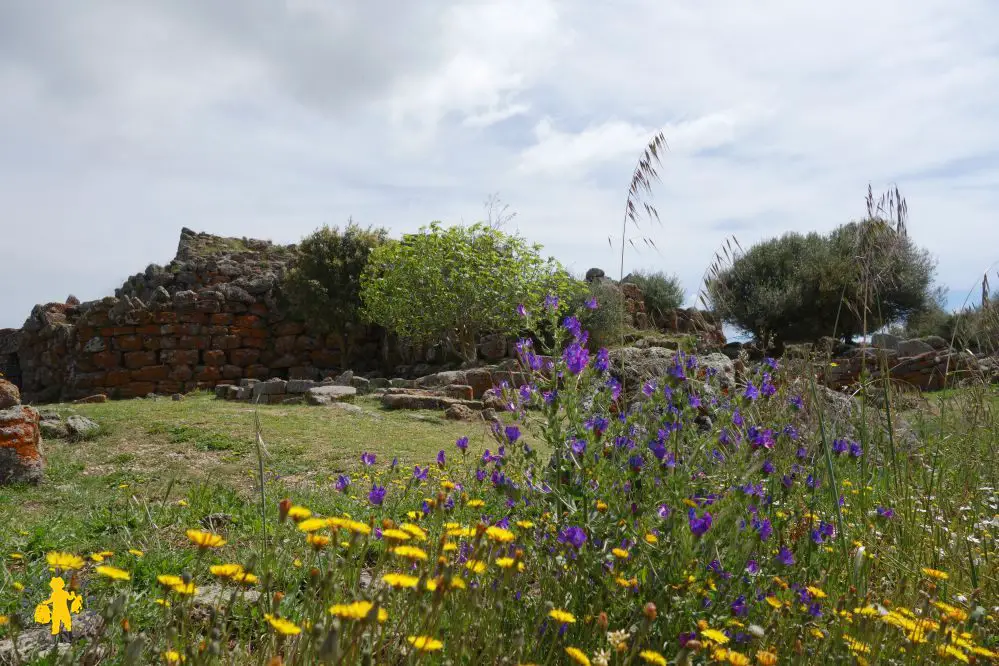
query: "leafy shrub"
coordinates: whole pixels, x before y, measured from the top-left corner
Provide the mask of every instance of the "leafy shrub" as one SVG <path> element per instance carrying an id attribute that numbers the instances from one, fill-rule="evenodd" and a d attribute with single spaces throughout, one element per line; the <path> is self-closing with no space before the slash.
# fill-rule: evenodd
<path id="1" fill-rule="evenodd" d="M 577 315 L 582 325 L 590 334 L 588 346 L 592 349 L 619 344 L 623 333 L 623 319 L 625 300 L 621 291 L 615 284 L 609 281 L 598 280 L 589 284 L 587 289 L 581 292 L 574 302 L 573 310 Z M 593 298 L 596 302 L 597 308 L 587 307 L 586 302 L 593 303 Z"/>
<path id="2" fill-rule="evenodd" d="M 687 295 L 677 275 L 668 275 L 663 272 L 637 271 L 626 277 L 623 281 L 633 283 L 640 287 L 643 293 L 647 313 L 656 321 L 667 312 L 682 307 Z"/>
<path id="3" fill-rule="evenodd" d="M 294 263 L 284 278 L 283 290 L 291 306 L 292 312 L 325 332 L 342 333 L 347 325 L 357 321 L 360 304 L 360 279 L 372 250 L 387 241 L 386 229 L 363 228 L 351 222 L 342 230 L 325 226 L 306 237 L 299 246 L 299 251 Z"/>
<path id="4" fill-rule="evenodd" d="M 416 233 L 405 235 L 401 241 L 387 243 L 374 250 L 369 264 L 362 277 L 362 298 L 367 316 L 393 333 L 420 343 L 444 343 L 468 361 L 475 360 L 478 340 L 485 333 L 515 334 L 523 324 L 516 307 L 523 305 L 529 310 L 540 309 L 547 294 L 557 294 L 563 302 L 575 290 L 574 281 L 554 259 L 541 259 L 539 245 L 531 245 L 519 236 L 506 234 L 482 224 L 444 228 L 436 222 Z"/>
<path id="5" fill-rule="evenodd" d="M 875 330 L 925 308 L 928 299 L 934 264 L 928 252 L 915 246 L 905 234 L 897 232 L 881 220 L 871 219 L 843 225 L 828 235 L 791 233 L 755 245 L 715 275 L 706 286 L 713 310 L 723 319 L 763 340 L 782 343 L 813 340 L 824 335 L 832 335 L 849 339 L 863 332 Z"/>

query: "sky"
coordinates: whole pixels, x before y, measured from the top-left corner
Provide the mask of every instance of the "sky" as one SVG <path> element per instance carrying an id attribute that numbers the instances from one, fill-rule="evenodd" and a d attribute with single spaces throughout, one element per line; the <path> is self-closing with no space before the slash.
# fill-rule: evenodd
<path id="1" fill-rule="evenodd" d="M 629 180 L 647 141 L 661 129 L 669 145 L 652 198 L 661 219 L 630 230 L 624 272 L 641 268 L 677 273 L 693 299 L 716 250 L 733 234 L 743 246 L 790 231 L 825 231 L 862 216 L 868 184 L 877 192 L 896 184 L 909 204 L 909 234 L 938 258 L 937 277 L 957 306 L 999 258 L 999 30 L 999 4 L 991 0 L 840 2 L 657 0 L 261 0 L 13 1 L 0 6 L 0 327 L 19 327 L 37 302 L 103 298 L 150 263 L 166 264 L 174 255 L 181 228 L 292 244 L 321 225 L 378 225 L 399 236 L 437 219 L 453 225 L 484 219 L 486 198 L 496 194 L 517 215 L 507 224 L 579 274 L 596 265 L 618 276 L 621 227 Z"/>

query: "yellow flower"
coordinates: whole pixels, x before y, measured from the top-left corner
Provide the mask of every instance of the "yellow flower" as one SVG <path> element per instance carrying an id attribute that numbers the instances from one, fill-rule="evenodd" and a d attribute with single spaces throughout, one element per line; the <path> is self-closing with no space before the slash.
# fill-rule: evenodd
<path id="1" fill-rule="evenodd" d="M 759 666 L 775 666 L 777 663 L 777 656 L 773 652 L 760 650 L 756 654 L 756 661 Z"/>
<path id="2" fill-rule="evenodd" d="M 129 549 L 127 552 L 132 555 L 138 558 L 140 558 L 144 556 L 144 552 L 140 550 L 136 549 Z"/>
<path id="3" fill-rule="evenodd" d="M 941 645 L 937 647 L 937 654 L 942 657 L 952 657 L 964 663 L 969 663 L 969 659 L 966 654 L 958 648 L 951 645 Z"/>
<path id="4" fill-rule="evenodd" d="M 769 595 L 765 597 L 766 603 L 775 609 L 781 609 L 782 605 L 781 601 L 774 596 Z"/>
<path id="5" fill-rule="evenodd" d="M 109 551 L 103 551 L 90 554 L 89 558 L 96 563 L 102 563 L 106 559 L 113 556 L 113 552 Z"/>
<path id="6" fill-rule="evenodd" d="M 843 637 L 849 650 L 855 654 L 867 654 L 871 652 L 871 647 L 863 642 L 857 640 L 844 633 Z"/>
<path id="7" fill-rule="evenodd" d="M 486 563 L 482 561 L 478 560 L 468 560 L 465 565 L 467 569 L 468 569 L 474 573 L 479 574 L 483 573 L 486 569 Z"/>
<path id="8" fill-rule="evenodd" d="M 177 505 L 182 507 L 186 507 L 190 505 L 189 504 L 185 499 L 181 499 L 177 501 Z"/>
<path id="9" fill-rule="evenodd" d="M 400 573 L 389 573 L 382 576 L 382 581 L 394 588 L 415 588 L 419 581 L 420 580 L 416 577 Z"/>
<path id="10" fill-rule="evenodd" d="M 274 616 L 268 613 L 264 615 L 264 617 L 273 629 L 278 633 L 285 636 L 301 634 L 301 628 L 295 624 L 285 619 Z"/>
<path id="11" fill-rule="evenodd" d="M 242 573 L 244 570 L 242 565 L 234 563 L 229 564 L 213 565 L 210 568 L 210 574 L 220 577 L 230 578 L 235 575 Z"/>
<path id="12" fill-rule="evenodd" d="M 198 592 L 193 582 L 185 584 L 181 580 L 181 582 L 170 587 L 177 594 L 185 596 L 193 596 Z"/>
<path id="13" fill-rule="evenodd" d="M 667 666 L 668 663 L 665 657 L 661 654 L 652 650 L 644 650 L 639 653 L 640 658 L 647 663 L 656 665 L 657 666 Z"/>
<path id="14" fill-rule="evenodd" d="M 416 525 L 411 523 L 404 523 L 400 525 L 400 529 L 419 541 L 426 541 L 427 538 L 426 533 L 423 529 Z"/>
<path id="15" fill-rule="evenodd" d="M 9 554 L 10 559 L 17 560 L 23 560 L 24 558 L 23 554 L 16 552 L 14 552 Z"/>
<path id="16" fill-rule="evenodd" d="M 485 502 L 480 499 L 472 499 L 467 502 L 467 506 L 471 508 L 478 508 L 484 506 Z"/>
<path id="17" fill-rule="evenodd" d="M 814 627 L 810 629 L 810 633 L 812 637 L 818 640 L 822 640 L 826 637 L 825 633 L 821 630 Z"/>
<path id="18" fill-rule="evenodd" d="M 808 586 L 806 589 L 813 597 L 819 599 L 827 597 L 827 594 L 821 589 L 817 587 L 812 586 Z"/>
<path id="19" fill-rule="evenodd" d="M 330 527 L 330 519 L 316 518 L 309 518 L 300 521 L 297 525 L 299 530 L 308 533 L 314 532 L 326 527 Z"/>
<path id="20" fill-rule="evenodd" d="M 596 510 L 599 512 L 605 512 L 608 508 L 607 503 L 601 500 L 597 500 L 596 505 Z"/>
<path id="21" fill-rule="evenodd" d="M 522 520 L 515 522 L 517 526 L 522 529 L 530 529 L 535 526 L 534 522 Z"/>
<path id="22" fill-rule="evenodd" d="M 718 630 L 709 628 L 701 631 L 700 634 L 703 638 L 714 642 L 720 645 L 723 645 L 729 642 L 729 638 L 722 632 Z"/>
<path id="23" fill-rule="evenodd" d="M 387 529 L 382 532 L 383 537 L 386 541 L 393 542 L 402 542 L 407 541 L 411 538 L 408 533 L 399 529 Z"/>
<path id="24" fill-rule="evenodd" d="M 13 581 L 12 585 L 15 590 L 19 592 L 24 590 L 24 586 L 21 582 L 17 581 Z"/>
<path id="25" fill-rule="evenodd" d="M 445 490 L 452 490 L 456 488 L 455 484 L 448 480 L 441 480 L 441 488 Z"/>
<path id="26" fill-rule="evenodd" d="M 495 526 L 491 526 L 486 529 L 486 537 L 493 541 L 500 543 L 508 543 L 514 541 L 514 534 L 509 530 Z"/>
<path id="27" fill-rule="evenodd" d="M 557 622 L 564 624 L 576 623 L 576 618 L 570 613 L 566 611 L 557 609 L 553 609 L 547 614 Z"/>
<path id="28" fill-rule="evenodd" d="M 345 526 L 348 530 L 355 534 L 369 535 L 371 532 L 370 526 L 361 522 L 352 520 L 348 520 Z"/>
<path id="29" fill-rule="evenodd" d="M 49 552 L 46 556 L 46 561 L 51 568 L 66 570 L 76 570 L 81 569 L 84 565 L 84 560 L 78 556 L 69 553 L 61 552 Z"/>
<path id="30" fill-rule="evenodd" d="M 170 601 L 160 598 L 158 598 L 154 600 L 155 603 L 161 606 L 169 608 L 171 605 Z"/>
<path id="31" fill-rule="evenodd" d="M 311 510 L 303 506 L 293 505 L 288 510 L 287 516 L 296 522 L 298 522 L 310 518 L 312 514 Z"/>
<path id="32" fill-rule="evenodd" d="M 637 578 L 627 579 L 623 577 L 616 577 L 615 582 L 620 586 L 626 588 L 637 587 L 638 583 Z"/>
<path id="33" fill-rule="evenodd" d="M 468 538 L 474 536 L 475 532 L 471 528 L 465 527 L 453 527 L 447 529 L 447 536 L 455 538 Z"/>
<path id="34" fill-rule="evenodd" d="M 259 579 L 255 574 L 244 571 L 231 576 L 231 580 L 235 582 L 247 585 L 253 585 L 260 581 Z"/>
<path id="35" fill-rule="evenodd" d="M 442 551 L 446 553 L 450 552 L 454 552 L 458 550 L 458 545 L 450 542 L 443 545 Z"/>
<path id="36" fill-rule="evenodd" d="M 967 620 L 968 615 L 964 610 L 939 601 L 932 602 L 932 604 L 943 613 L 946 618 L 951 619 L 957 622 L 963 622 Z"/>
<path id="37" fill-rule="evenodd" d="M 628 551 L 620 548 L 614 548 L 611 552 L 616 558 L 621 559 L 628 559 L 629 555 Z"/>
<path id="38" fill-rule="evenodd" d="M 585 653 L 581 650 L 575 647 L 565 647 L 565 652 L 573 661 L 581 666 L 591 666 L 591 662 Z"/>
<path id="39" fill-rule="evenodd" d="M 439 640 L 429 636 L 408 636 L 407 640 L 418 652 L 431 652 L 441 650 L 444 644 Z"/>
<path id="40" fill-rule="evenodd" d="M 339 604 L 331 606 L 329 612 L 335 616 L 346 619 L 355 620 L 359 621 L 368 619 L 370 613 L 375 604 L 369 601 L 356 601 L 350 604 Z M 377 619 L 379 623 L 385 622 L 388 618 L 388 612 L 383 608 L 379 608 L 377 612 Z"/>
<path id="41" fill-rule="evenodd" d="M 514 565 L 515 561 L 513 558 L 507 557 L 502 557 L 495 560 L 496 565 L 501 568 L 506 569 L 510 568 Z"/>
<path id="42" fill-rule="evenodd" d="M 653 545 L 658 542 L 658 537 L 654 534 L 648 533 L 643 537 L 648 544 Z"/>
<path id="43" fill-rule="evenodd" d="M 223 546 L 227 543 L 222 537 L 214 533 L 198 530 L 186 530 L 186 535 L 192 543 L 202 549 L 213 548 L 218 548 Z"/>
<path id="44" fill-rule="evenodd" d="M 310 533 L 306 537 L 306 543 L 316 550 L 322 550 L 329 546 L 331 542 L 331 537 L 325 535 Z"/>
<path id="45" fill-rule="evenodd" d="M 164 661 L 168 664 L 177 664 L 186 661 L 186 657 L 178 652 L 174 650 L 168 650 L 162 654 Z"/>
<path id="46" fill-rule="evenodd" d="M 126 581 L 131 579 L 129 572 L 116 567 L 102 565 L 95 567 L 95 571 L 99 574 L 113 580 Z"/>
<path id="47" fill-rule="evenodd" d="M 8 624 L 9 624 L 9 617 L 5 615 L 0 615 L 0 626 L 4 626 Z"/>
<path id="48" fill-rule="evenodd" d="M 732 666 L 750 666 L 750 659 L 745 655 L 739 652 L 729 649 L 727 652 L 727 657 L 728 663 Z"/>
<path id="49" fill-rule="evenodd" d="M 404 545 L 395 547 L 392 552 L 397 555 L 412 560 L 426 561 L 428 557 L 426 552 L 419 548 L 414 546 L 406 546 Z"/>
<path id="50" fill-rule="evenodd" d="M 947 573 L 939 570 L 924 567 L 922 570 L 923 574 L 931 578 L 934 578 L 940 580 L 948 580 L 949 576 Z"/>

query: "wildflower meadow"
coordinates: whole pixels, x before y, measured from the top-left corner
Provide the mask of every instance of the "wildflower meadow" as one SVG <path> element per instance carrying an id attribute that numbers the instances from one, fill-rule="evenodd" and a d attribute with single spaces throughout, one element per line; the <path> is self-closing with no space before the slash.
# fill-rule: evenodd
<path id="1" fill-rule="evenodd" d="M 103 552 L 79 552 L 69 539 L 56 550 L 7 552 L 0 584 L 0 637 L 13 638 L 30 627 L 35 600 L 24 597 L 55 575 L 64 576 L 101 620 L 99 631 L 60 654 L 72 663 L 260 664 L 614 664 L 995 663 L 999 658 L 999 602 L 994 534 L 999 527 L 996 487 L 994 395 L 969 389 L 907 418 L 862 401 L 847 415 L 826 408 L 826 390 L 800 362 L 767 359 L 736 385 L 679 351 L 666 375 L 637 386 L 621 386 L 607 350 L 588 352 L 586 331 L 551 298 L 540 313 L 520 309 L 526 326 L 557 331 L 549 346 L 524 338 L 517 346 L 520 362 L 533 381 L 519 389 L 503 388 L 508 413 L 483 446 L 464 437 L 441 442 L 438 454 L 412 467 L 360 450 L 351 469 L 298 496 L 276 496 L 277 485 L 262 477 L 257 496 L 241 500 L 244 521 L 207 530 L 192 514 L 192 502 L 209 511 L 214 505 L 207 489 L 179 501 L 133 501 L 117 516 Z M 214 604 L 198 602 L 205 589 L 215 590 Z"/>

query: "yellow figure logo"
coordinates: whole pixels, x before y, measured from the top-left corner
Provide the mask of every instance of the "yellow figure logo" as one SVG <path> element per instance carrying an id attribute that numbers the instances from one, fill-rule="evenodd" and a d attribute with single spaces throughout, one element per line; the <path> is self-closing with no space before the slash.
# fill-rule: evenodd
<path id="1" fill-rule="evenodd" d="M 40 624 L 47 624 L 51 621 L 51 635 L 58 635 L 63 628 L 67 631 L 72 631 L 71 613 L 78 614 L 82 609 L 82 597 L 74 592 L 65 590 L 65 581 L 60 577 L 53 577 L 49 585 L 52 591 L 50 597 L 36 606 L 34 620 Z"/>

